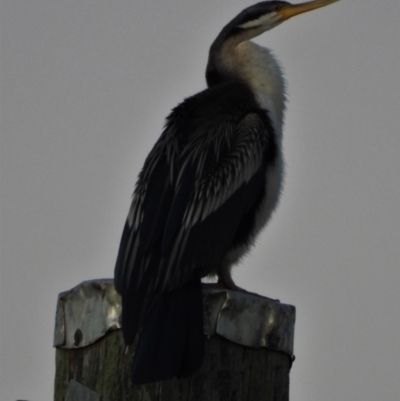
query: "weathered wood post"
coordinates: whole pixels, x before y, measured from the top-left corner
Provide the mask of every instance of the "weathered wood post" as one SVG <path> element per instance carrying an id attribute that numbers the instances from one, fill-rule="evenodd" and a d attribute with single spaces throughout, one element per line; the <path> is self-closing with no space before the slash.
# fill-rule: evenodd
<path id="1" fill-rule="evenodd" d="M 56 354 L 55 401 L 181 401 L 284 401 L 289 399 L 289 374 L 292 363 L 295 314 L 295 308 L 263 297 L 226 290 L 219 290 L 204 286 L 205 346 L 205 360 L 199 372 L 188 378 L 135 386 L 130 382 L 130 371 L 134 348 L 129 349 L 124 346 L 119 321 L 121 309 L 120 297 L 116 292 L 111 279 L 84 282 L 71 290 L 60 294 L 57 307 L 54 343 Z"/>

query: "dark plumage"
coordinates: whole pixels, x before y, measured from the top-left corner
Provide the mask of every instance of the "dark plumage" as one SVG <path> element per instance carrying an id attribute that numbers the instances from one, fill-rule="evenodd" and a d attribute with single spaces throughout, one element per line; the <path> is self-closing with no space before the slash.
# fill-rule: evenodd
<path id="1" fill-rule="evenodd" d="M 132 382 L 139 383 L 186 376 L 198 370 L 203 360 L 202 306 L 201 277 L 217 274 L 222 285 L 235 289 L 229 270 L 251 246 L 255 237 L 268 220 L 278 201 L 282 178 L 281 135 L 284 106 L 284 85 L 278 64 L 267 50 L 247 41 L 288 18 L 282 11 L 294 6 L 284 2 L 263 2 L 244 10 L 224 28 L 211 47 L 206 75 L 209 88 L 187 99 L 175 108 L 167 119 L 165 129 L 148 156 L 137 181 L 132 203 L 123 232 L 115 270 L 115 287 L 122 297 L 122 324 L 125 342 L 131 344 L 141 329 L 132 372 Z"/>
<path id="2" fill-rule="evenodd" d="M 264 179 L 266 167 L 273 162 L 276 150 L 271 125 L 266 112 L 260 109 L 247 87 L 240 83 L 227 83 L 204 91 L 186 100 L 174 110 L 168 118 L 165 130 L 147 158 L 139 177 L 132 205 L 124 231 L 116 266 L 115 285 L 123 300 L 122 324 L 126 343 L 132 343 L 147 313 L 153 305 L 164 307 L 171 297 L 171 291 L 198 282 L 203 277 L 218 270 L 223 258 L 229 251 L 245 242 L 254 225 L 256 209 L 265 196 Z M 197 293 L 199 299 L 192 301 L 197 305 L 201 305 L 201 292 Z M 197 321 L 202 321 L 202 309 L 198 308 Z"/>

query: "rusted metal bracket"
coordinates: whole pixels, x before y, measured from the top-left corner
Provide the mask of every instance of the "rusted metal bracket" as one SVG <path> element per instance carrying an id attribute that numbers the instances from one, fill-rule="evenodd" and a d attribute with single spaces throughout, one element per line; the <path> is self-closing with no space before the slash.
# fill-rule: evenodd
<path id="1" fill-rule="evenodd" d="M 295 320 L 295 307 L 278 302 L 258 295 L 222 289 L 216 289 L 204 284 L 203 290 L 204 304 L 204 333 L 210 336 L 216 334 L 236 343 L 255 348 L 263 347 L 293 355 L 293 344 Z M 95 342 L 104 336 L 107 332 L 120 329 L 121 301 L 119 294 L 115 290 L 112 278 L 86 281 L 68 291 L 61 293 L 58 298 L 54 339 L 54 346 L 71 349 L 85 347 Z"/>

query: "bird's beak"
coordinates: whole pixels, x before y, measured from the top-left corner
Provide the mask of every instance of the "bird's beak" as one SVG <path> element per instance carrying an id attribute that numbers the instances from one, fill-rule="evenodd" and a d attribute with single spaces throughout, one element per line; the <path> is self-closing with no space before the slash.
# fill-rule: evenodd
<path id="1" fill-rule="evenodd" d="M 293 5 L 291 4 L 285 5 L 278 13 L 282 18 L 282 22 L 294 16 L 322 7 L 329 5 L 340 0 L 315 0 L 307 2 Z"/>

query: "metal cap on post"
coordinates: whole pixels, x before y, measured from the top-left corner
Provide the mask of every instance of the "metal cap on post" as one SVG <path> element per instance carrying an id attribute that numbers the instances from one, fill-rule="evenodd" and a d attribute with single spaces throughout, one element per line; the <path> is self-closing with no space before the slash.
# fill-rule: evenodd
<path id="1" fill-rule="evenodd" d="M 69 291 L 60 294 L 57 305 L 54 345 L 56 349 L 55 401 L 65 401 L 69 381 L 77 382 L 98 394 L 102 400 L 182 400 L 198 401 L 203 400 L 247 400 L 251 401 L 266 400 L 282 401 L 288 400 L 289 386 L 289 373 L 293 357 L 293 347 L 295 316 L 295 307 L 256 295 L 217 289 L 204 285 L 203 291 L 204 307 L 204 328 L 206 346 L 205 360 L 200 371 L 188 378 L 135 386 L 130 383 L 130 369 L 133 353 L 124 346 L 120 328 L 121 301 L 110 278 L 83 282 Z"/>

